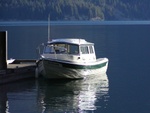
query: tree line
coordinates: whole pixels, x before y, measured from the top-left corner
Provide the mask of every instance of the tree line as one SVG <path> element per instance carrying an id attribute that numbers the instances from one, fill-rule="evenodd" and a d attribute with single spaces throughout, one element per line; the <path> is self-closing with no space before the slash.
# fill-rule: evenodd
<path id="1" fill-rule="evenodd" d="M 150 0 L 1 0 L 0 3 L 0 20 L 47 20 L 49 13 L 51 16 L 51 20 L 149 20 L 150 18 Z"/>

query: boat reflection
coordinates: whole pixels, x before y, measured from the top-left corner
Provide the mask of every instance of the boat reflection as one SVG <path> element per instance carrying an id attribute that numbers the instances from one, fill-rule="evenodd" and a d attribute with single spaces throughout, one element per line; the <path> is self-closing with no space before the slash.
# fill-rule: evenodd
<path id="1" fill-rule="evenodd" d="M 104 75 L 99 75 L 91 77 L 85 80 L 81 80 L 65 81 L 60 80 L 58 81 L 47 80 L 39 81 L 38 86 L 38 102 L 39 110 L 43 112 L 43 113 L 52 111 L 50 112 L 73 112 L 92 111 L 96 110 L 98 108 L 106 108 L 108 103 L 109 95 L 108 93 L 109 89 L 109 83 L 108 78 L 106 74 L 102 74 Z"/>

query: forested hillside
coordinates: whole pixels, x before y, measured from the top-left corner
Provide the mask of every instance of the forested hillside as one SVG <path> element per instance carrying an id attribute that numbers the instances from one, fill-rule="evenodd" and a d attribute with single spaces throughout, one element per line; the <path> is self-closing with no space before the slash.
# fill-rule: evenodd
<path id="1" fill-rule="evenodd" d="M 28 20 L 47 20 L 48 15 L 50 14 L 51 16 L 51 20 L 149 20 L 150 18 L 150 0 L 0 0 L 0 20 Z"/>

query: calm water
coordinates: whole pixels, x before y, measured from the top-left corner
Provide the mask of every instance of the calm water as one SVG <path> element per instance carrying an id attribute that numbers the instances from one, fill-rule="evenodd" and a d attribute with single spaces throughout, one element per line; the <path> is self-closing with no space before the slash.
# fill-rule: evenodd
<path id="1" fill-rule="evenodd" d="M 0 113 L 52 113 L 77 112 L 84 113 L 88 112 L 101 113 L 150 113 L 150 81 L 149 83 L 150 75 L 150 51 L 149 53 L 150 45 L 150 22 L 125 22 L 103 22 L 99 23 L 91 22 L 86 22 L 84 23 L 80 22 L 76 23 L 76 22 L 71 23 L 63 22 L 53 22 L 51 25 L 51 38 L 71 38 L 69 37 L 78 38 L 83 38 L 94 43 L 95 43 L 95 48 L 97 53 L 97 57 L 109 57 L 109 67 L 106 75 L 100 75 L 92 79 L 87 80 L 65 81 L 54 81 L 41 79 L 39 80 L 27 80 L 8 84 L 0 86 Z M 47 41 L 47 29 L 46 22 L 23 22 L 21 23 L 0 23 L 0 30 L 8 30 L 8 54 L 9 58 L 24 59 L 37 59 L 36 47 L 41 43 Z"/>

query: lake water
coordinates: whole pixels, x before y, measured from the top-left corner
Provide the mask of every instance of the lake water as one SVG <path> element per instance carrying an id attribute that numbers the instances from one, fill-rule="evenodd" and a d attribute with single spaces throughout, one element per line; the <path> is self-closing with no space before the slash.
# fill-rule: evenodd
<path id="1" fill-rule="evenodd" d="M 40 79 L 38 80 L 28 80 L 20 81 L 3 85 L 0 86 L 0 113 L 54 113 L 63 113 L 67 112 L 82 113 L 150 113 L 150 81 L 149 83 L 150 76 L 150 30 L 150 21 L 141 21 L 131 22 L 133 21 L 109 22 L 105 21 L 103 22 L 51 22 L 51 39 L 58 38 L 83 38 L 91 42 L 95 43 L 95 47 L 97 55 L 97 57 L 107 57 L 109 60 L 109 65 L 107 73 L 103 75 L 99 75 L 92 79 L 87 80 L 83 80 L 67 81 L 63 80 L 56 81 Z M 47 41 L 47 22 L 12 22 L 14 23 L 6 22 L 0 22 L 0 30 L 8 30 L 8 57 L 18 59 L 34 59 L 38 58 L 38 55 L 36 49 L 38 45 L 42 43 Z"/>

